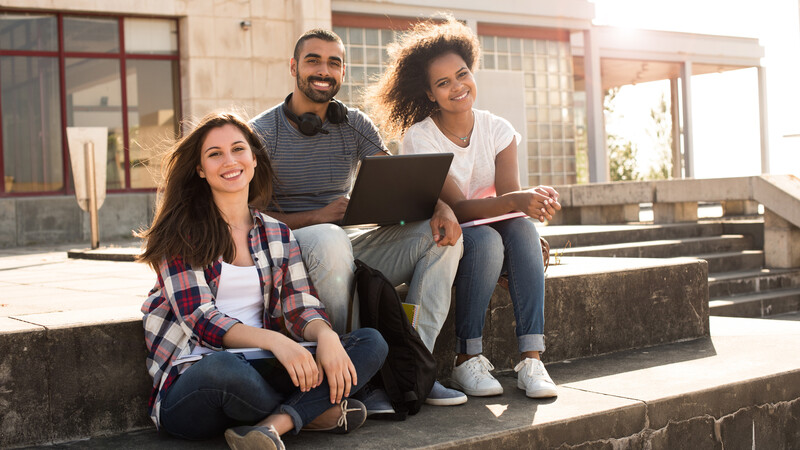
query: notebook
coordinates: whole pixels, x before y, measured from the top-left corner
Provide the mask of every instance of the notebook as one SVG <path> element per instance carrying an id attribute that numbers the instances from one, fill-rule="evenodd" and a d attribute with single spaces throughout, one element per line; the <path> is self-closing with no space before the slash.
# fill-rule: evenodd
<path id="1" fill-rule="evenodd" d="M 347 208 L 341 222 L 341 226 L 364 225 L 387 225 L 400 224 L 429 219 L 432 215 L 453 158 L 452 152 L 385 156 L 369 156 L 362 160 L 359 165 Z"/>

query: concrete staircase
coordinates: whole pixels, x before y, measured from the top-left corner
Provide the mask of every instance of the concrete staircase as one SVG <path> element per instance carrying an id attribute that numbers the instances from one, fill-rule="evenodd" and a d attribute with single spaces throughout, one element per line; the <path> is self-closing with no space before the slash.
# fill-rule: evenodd
<path id="1" fill-rule="evenodd" d="M 518 390 L 512 369 L 518 357 L 508 290 L 498 285 L 491 301 L 484 334 L 484 353 L 494 364 L 505 389 L 503 396 L 470 400 L 464 407 L 442 408 L 426 406 L 421 413 L 404 422 L 371 421 L 355 434 L 339 437 L 310 433 L 285 438 L 291 448 L 719 448 L 747 442 L 747 448 L 794 448 L 800 441 L 800 355 L 793 351 L 800 343 L 800 313 L 773 320 L 709 317 L 709 279 L 719 295 L 745 295 L 746 289 L 799 286 L 796 271 L 766 271 L 747 266 L 763 260 L 757 222 L 728 224 L 711 222 L 698 224 L 540 227 L 551 244 L 553 257 L 546 284 L 545 332 L 548 348 L 543 357 L 560 390 L 557 400 L 534 401 Z M 142 299 L 133 299 L 129 305 L 68 312 L 16 313 L 0 320 L 0 448 L 57 443 L 68 448 L 226 448 L 222 439 L 197 443 L 177 440 L 156 432 L 145 413 L 150 381 L 143 364 L 145 354 L 138 306 Z M 100 281 L 114 286 L 115 295 L 128 286 L 141 295 L 153 284 L 150 278 L 133 286 L 129 278 L 133 263 L 104 261 L 48 263 L 39 270 L 31 266 L 0 271 L 0 288 L 21 294 L 23 285 L 35 288 L 43 282 L 60 300 L 52 274 L 69 274 L 63 289 L 75 289 L 77 273 L 88 278 L 79 285 L 98 288 Z M 435 347 L 440 379 L 447 380 L 452 362 L 453 318 L 448 319 Z M 720 255 L 719 271 L 709 276 L 710 262 L 679 255 Z M 743 426 L 754 435 L 739 436 Z M 87 293 L 75 298 L 84 302 Z"/>
<path id="2" fill-rule="evenodd" d="M 708 264 L 709 307 L 711 315 L 742 317 L 763 317 L 791 312 L 800 311 L 800 268 L 786 269 L 769 269 L 764 267 L 763 221 L 756 219 L 722 220 L 665 225 L 621 225 L 617 227 L 605 227 L 605 232 L 589 232 L 588 227 L 576 227 L 574 231 L 564 227 L 554 227 L 552 235 L 547 228 L 543 231 L 555 253 L 564 256 L 658 258 L 693 257 L 705 260 Z"/>

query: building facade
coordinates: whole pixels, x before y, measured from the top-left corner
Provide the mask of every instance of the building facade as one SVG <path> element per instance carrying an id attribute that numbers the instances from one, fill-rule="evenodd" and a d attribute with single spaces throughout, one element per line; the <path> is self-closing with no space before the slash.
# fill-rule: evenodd
<path id="1" fill-rule="evenodd" d="M 592 27 L 595 6 L 586 0 L 537 1 L 509 0 L 489 3 L 476 0 L 127 0 L 7 0 L 0 9 L 0 170 L 5 176 L 0 192 L 0 246 L 86 239 L 89 222 L 77 208 L 71 176 L 67 131 L 71 127 L 103 127 L 107 129 L 106 202 L 100 211 L 101 234 L 105 239 L 125 235 L 149 222 L 159 170 L 158 155 L 193 120 L 213 110 L 234 109 L 249 117 L 280 102 L 293 87 L 288 65 L 295 40 L 303 31 L 315 27 L 332 28 L 345 41 L 347 73 L 338 99 L 369 111 L 361 94 L 382 71 L 387 58 L 386 46 L 415 21 L 447 11 L 477 31 L 483 50 L 478 76 L 478 106 L 509 119 L 523 137 L 518 156 L 522 185 L 578 183 L 579 152 L 587 152 L 590 182 L 608 180 L 602 113 L 602 91 L 610 86 L 669 78 L 675 80 L 675 100 L 673 115 L 683 121 L 674 158 L 679 160 L 691 152 L 691 74 L 758 66 L 760 48 L 755 40 L 739 41 L 736 48 L 722 37 L 702 48 L 694 36 L 660 35 L 647 42 L 615 42 L 612 31 Z M 671 71 L 649 73 L 635 80 L 628 72 L 640 69 L 643 62 L 670 66 Z"/>

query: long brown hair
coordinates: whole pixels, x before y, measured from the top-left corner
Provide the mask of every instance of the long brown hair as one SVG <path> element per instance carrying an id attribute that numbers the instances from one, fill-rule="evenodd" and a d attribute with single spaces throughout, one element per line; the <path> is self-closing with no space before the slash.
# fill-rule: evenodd
<path id="1" fill-rule="evenodd" d="M 427 97 L 427 92 L 430 88 L 429 79 L 429 67 L 433 59 L 448 53 L 455 53 L 463 59 L 471 71 L 476 71 L 480 55 L 480 47 L 478 39 L 472 30 L 451 16 L 446 16 L 445 22 L 427 21 L 417 23 L 411 30 L 403 34 L 399 41 L 390 45 L 387 49 L 391 59 L 389 65 L 378 83 L 369 88 L 367 104 L 374 105 L 371 113 L 376 120 L 390 136 L 399 137 L 412 125 L 423 120 L 438 110 L 438 105 Z"/>
<path id="2" fill-rule="evenodd" d="M 249 185 L 248 204 L 259 207 L 265 207 L 272 195 L 272 171 L 264 148 L 258 136 L 242 118 L 232 113 L 213 113 L 204 117 L 190 133 L 178 141 L 164 157 L 163 180 L 159 189 L 159 197 L 153 221 L 149 229 L 140 231 L 134 234 L 144 240 L 144 250 L 137 260 L 148 264 L 157 271 L 161 259 L 179 257 L 191 266 L 202 267 L 208 265 L 221 256 L 228 261 L 233 261 L 235 248 L 229 228 L 213 200 L 209 185 L 196 171 L 201 159 L 201 146 L 210 130 L 230 124 L 236 126 L 245 137 L 257 161 L 253 178 Z"/>

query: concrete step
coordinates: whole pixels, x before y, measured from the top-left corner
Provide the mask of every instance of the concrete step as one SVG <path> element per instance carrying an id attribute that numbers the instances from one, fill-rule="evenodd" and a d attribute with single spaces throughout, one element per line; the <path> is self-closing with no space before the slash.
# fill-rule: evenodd
<path id="1" fill-rule="evenodd" d="M 753 270 L 762 268 L 764 265 L 764 252 L 761 250 L 742 250 L 744 251 L 694 255 L 695 258 L 703 259 L 708 262 L 708 269 L 709 273 L 718 273 L 745 270 Z"/>
<path id="2" fill-rule="evenodd" d="M 709 298 L 715 298 L 747 293 L 766 291 L 776 289 L 800 286 L 800 268 L 793 269 L 764 269 L 748 270 L 711 274 L 709 278 Z"/>
<path id="3" fill-rule="evenodd" d="M 497 373 L 505 393 L 495 397 L 471 397 L 465 405 L 450 407 L 423 406 L 421 412 L 403 422 L 367 421 L 363 427 L 351 434 L 338 436 L 310 432 L 283 436 L 287 448 L 298 449 L 424 448 L 428 449 L 545 448 L 577 449 L 634 448 L 675 449 L 740 448 L 764 450 L 797 448 L 800 436 L 800 353 L 800 313 L 773 319 L 711 317 L 711 337 L 550 364 L 547 369 L 558 386 L 559 397 L 548 400 L 530 400 L 517 388 L 513 372 Z M 225 439 L 191 442 L 168 437 L 150 427 L 145 430 L 53 446 L 59 448 L 172 449 L 226 449 Z"/>
<path id="4" fill-rule="evenodd" d="M 545 285 L 545 333 L 547 350 L 542 358 L 547 362 L 590 356 L 703 336 L 707 331 L 707 275 L 705 262 L 692 258 L 653 259 L 645 258 L 599 258 L 565 257 L 560 259 L 560 264 L 549 266 Z M 511 300 L 507 289 L 498 286 L 495 290 L 487 312 L 483 338 L 484 355 L 499 369 L 513 369 L 518 357 L 517 340 L 513 324 L 515 320 Z M 436 342 L 434 354 L 438 362 L 439 378 L 448 378 L 455 354 L 454 300 L 451 304 L 451 311 Z"/>
<path id="5" fill-rule="evenodd" d="M 711 253 L 727 253 L 753 249 L 753 240 L 751 236 L 737 235 L 721 235 L 717 236 L 682 238 L 663 240 L 640 241 L 562 249 L 554 250 L 558 253 L 569 256 L 636 257 L 659 258 L 666 258 Z"/>
<path id="6" fill-rule="evenodd" d="M 146 355 L 139 307 L 141 301 L 125 306 L 34 314 L 16 314 L 0 318 L 0 405 L 0 447 L 49 443 L 123 432 L 151 427 L 146 407 L 152 382 L 144 365 Z M 690 258 L 658 259 L 634 258 L 576 258 L 565 258 L 548 270 L 546 284 L 545 333 L 548 347 L 542 358 L 548 363 L 704 337 L 709 335 L 706 262 Z M 518 360 L 513 311 L 507 289 L 498 286 L 492 298 L 484 331 L 484 353 L 499 370 L 510 370 Z M 440 379 L 448 379 L 454 353 L 454 328 L 452 313 L 441 333 L 435 350 Z M 84 267 L 103 267 L 100 262 L 68 261 L 61 270 L 82 271 Z M 132 263 L 106 262 L 118 270 Z M 15 274 L 35 276 L 34 272 L 23 269 Z M 108 282 L 121 283 L 108 268 L 111 277 Z"/>
<path id="7" fill-rule="evenodd" d="M 760 292 L 734 295 L 725 297 L 711 298 L 709 304 L 711 314 L 715 316 L 746 317 L 758 318 L 800 311 L 800 288 L 783 288 Z"/>
<path id="8" fill-rule="evenodd" d="M 623 242 L 634 242 L 701 237 L 718 236 L 724 234 L 744 234 L 740 232 L 725 232 L 726 224 L 718 221 L 703 221 L 689 223 L 667 224 L 635 224 L 613 225 L 590 225 L 539 227 L 539 233 L 548 240 L 553 250 L 564 248 L 568 245 L 573 248 L 612 244 Z"/>

